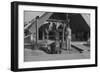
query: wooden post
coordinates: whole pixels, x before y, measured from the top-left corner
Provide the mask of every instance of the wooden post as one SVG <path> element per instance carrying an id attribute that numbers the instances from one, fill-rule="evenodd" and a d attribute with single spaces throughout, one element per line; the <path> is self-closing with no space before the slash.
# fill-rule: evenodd
<path id="1" fill-rule="evenodd" d="M 62 49 L 66 49 L 65 41 L 64 37 L 65 39 L 65 23 L 63 23 L 63 30 L 62 34 L 63 32 L 62 37 Z"/>
<path id="2" fill-rule="evenodd" d="M 38 22 L 39 16 L 37 16 L 36 19 L 36 25 L 35 23 L 36 29 L 36 49 L 38 49 L 38 41 L 37 43 L 38 39 Z"/>
<path id="3" fill-rule="evenodd" d="M 39 16 L 37 16 L 36 19 L 36 43 L 37 45 L 38 37 L 38 22 Z"/>

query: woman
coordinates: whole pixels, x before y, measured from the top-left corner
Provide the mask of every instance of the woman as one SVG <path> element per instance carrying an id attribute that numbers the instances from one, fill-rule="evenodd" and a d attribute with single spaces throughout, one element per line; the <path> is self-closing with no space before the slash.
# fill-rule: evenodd
<path id="1" fill-rule="evenodd" d="M 67 41 L 67 50 L 71 51 L 72 50 L 71 47 L 71 28 L 68 26 L 66 30 L 67 34 L 66 43 Z"/>

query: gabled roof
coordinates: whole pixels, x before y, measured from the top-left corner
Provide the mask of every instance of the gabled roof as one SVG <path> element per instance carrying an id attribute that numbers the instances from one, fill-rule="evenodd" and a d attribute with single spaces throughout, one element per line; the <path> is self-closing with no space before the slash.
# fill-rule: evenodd
<path id="1" fill-rule="evenodd" d="M 83 18 L 82 14 L 76 13 L 68 13 L 68 18 L 70 19 L 70 23 L 69 23 L 73 33 L 78 32 L 85 32 L 83 31 L 88 32 L 90 31 L 90 28 L 88 24 L 84 18 Z M 49 19 L 51 19 L 54 20 L 52 19 L 57 20 L 61 20 L 66 21 L 66 13 L 53 13 L 50 17 Z M 87 21 L 88 21 L 88 20 L 87 19 Z"/>

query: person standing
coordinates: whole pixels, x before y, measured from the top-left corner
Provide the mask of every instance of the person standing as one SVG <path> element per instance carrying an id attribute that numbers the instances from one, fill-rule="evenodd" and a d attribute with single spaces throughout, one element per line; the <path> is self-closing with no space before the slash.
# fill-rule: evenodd
<path id="1" fill-rule="evenodd" d="M 31 34 L 30 39 L 32 46 L 32 50 L 35 49 L 36 49 L 36 32 L 32 33 Z"/>
<path id="2" fill-rule="evenodd" d="M 66 46 L 68 51 L 69 51 L 73 50 L 71 48 L 71 28 L 68 26 L 66 30 L 67 34 L 66 43 L 67 41 L 67 46 Z"/>

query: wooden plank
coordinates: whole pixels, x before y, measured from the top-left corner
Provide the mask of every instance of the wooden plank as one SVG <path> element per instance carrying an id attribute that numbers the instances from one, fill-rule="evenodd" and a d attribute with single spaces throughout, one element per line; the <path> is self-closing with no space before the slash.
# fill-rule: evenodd
<path id="1" fill-rule="evenodd" d="M 81 50 L 86 51 L 90 50 L 90 48 L 83 45 L 84 44 L 79 44 L 71 43 L 72 46 L 76 47 Z"/>

